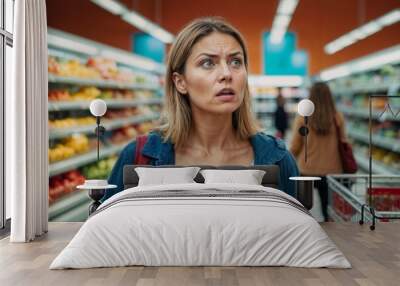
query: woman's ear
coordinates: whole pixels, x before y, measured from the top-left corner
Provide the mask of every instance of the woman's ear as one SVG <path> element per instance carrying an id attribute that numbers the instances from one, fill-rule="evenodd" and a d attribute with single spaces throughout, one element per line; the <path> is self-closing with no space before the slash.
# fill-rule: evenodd
<path id="1" fill-rule="evenodd" d="M 186 84 L 185 80 L 182 75 L 176 72 L 174 72 L 172 76 L 172 78 L 174 82 L 175 86 L 179 93 L 183 94 L 187 94 Z"/>

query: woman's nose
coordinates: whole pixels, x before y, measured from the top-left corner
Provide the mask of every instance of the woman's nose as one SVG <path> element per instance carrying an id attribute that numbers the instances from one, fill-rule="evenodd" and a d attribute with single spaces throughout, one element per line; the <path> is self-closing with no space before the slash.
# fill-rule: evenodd
<path id="1" fill-rule="evenodd" d="M 231 81 L 232 79 L 232 72 L 228 64 L 226 63 L 222 63 L 220 69 L 220 81 Z"/>

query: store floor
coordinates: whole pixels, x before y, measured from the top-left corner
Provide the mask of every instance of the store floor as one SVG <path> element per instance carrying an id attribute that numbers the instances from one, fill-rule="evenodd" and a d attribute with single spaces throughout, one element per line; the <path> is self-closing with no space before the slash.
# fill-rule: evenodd
<path id="1" fill-rule="evenodd" d="M 380 223 L 375 231 L 370 231 L 367 224 L 362 226 L 352 223 L 321 223 L 324 229 L 349 260 L 352 265 L 353 269 L 316 269 L 281 267 L 130 267 L 108 268 L 76 270 L 48 270 L 49 265 L 52 261 L 67 244 L 78 230 L 83 223 L 55 223 L 49 223 L 49 233 L 31 243 L 18 243 L 10 244 L 8 237 L 0 241 L 0 285 L 59 285 L 128 285 L 145 286 L 166 285 L 170 286 L 189 285 L 225 285 L 229 286 L 240 285 L 244 286 L 279 285 L 381 285 L 389 286 L 398 284 L 398 274 L 400 270 L 400 223 Z"/>

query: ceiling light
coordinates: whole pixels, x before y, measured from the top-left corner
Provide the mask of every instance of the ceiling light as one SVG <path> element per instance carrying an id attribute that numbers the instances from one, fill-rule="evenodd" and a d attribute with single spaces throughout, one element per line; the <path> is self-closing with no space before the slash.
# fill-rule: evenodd
<path id="1" fill-rule="evenodd" d="M 158 28 L 155 28 L 152 32 L 151 30 L 151 35 L 152 35 L 156 38 L 157 38 L 166 43 L 172 43 L 174 40 L 174 36 L 171 34 L 162 29 Z"/>
<path id="2" fill-rule="evenodd" d="M 282 42 L 285 32 L 286 31 L 278 30 L 273 30 L 270 35 L 270 42 L 273 44 L 278 45 Z"/>
<path id="3" fill-rule="evenodd" d="M 283 39 L 287 29 L 290 23 L 292 15 L 299 1 L 300 0 L 280 0 L 278 7 L 277 12 L 273 21 L 270 37 L 270 43 L 277 45 L 281 43 Z"/>
<path id="4" fill-rule="evenodd" d="M 92 0 L 90 1 L 99 6 L 113 14 L 118 15 L 120 15 L 127 11 L 127 9 L 125 6 L 118 2 L 113 0 Z"/>
<path id="5" fill-rule="evenodd" d="M 392 11 L 377 19 L 377 20 L 380 24 L 384 26 L 388 26 L 400 21 L 400 9 L 397 9 Z"/>
<path id="6" fill-rule="evenodd" d="M 158 25 L 152 22 L 138 13 L 137 12 L 128 10 L 125 6 L 117 1 L 113 0 L 91 0 L 92 2 L 110 12 L 116 15 L 120 15 L 122 19 L 126 22 L 139 29 L 151 35 L 156 38 L 165 43 L 172 43 L 174 40 L 174 36 L 170 33 L 163 29 Z"/>
<path id="7" fill-rule="evenodd" d="M 273 28 L 277 28 L 280 27 L 284 29 L 286 29 L 290 23 L 291 17 L 287 15 L 276 15 L 273 24 Z"/>
<path id="8" fill-rule="evenodd" d="M 170 33 L 163 29 L 159 26 L 153 23 L 144 17 L 137 13 L 133 11 L 129 11 L 131 12 L 126 13 L 121 16 L 122 19 L 127 22 L 141 30 L 151 35 L 156 38 L 165 43 L 172 43 L 174 40 L 174 36 Z"/>
<path id="9" fill-rule="evenodd" d="M 131 11 L 122 15 L 121 18 L 125 21 L 141 30 L 145 30 L 144 31 L 148 29 L 148 21 L 143 17 L 135 12 Z"/>
<path id="10" fill-rule="evenodd" d="M 332 54 L 346 47 L 375 33 L 379 31 L 386 26 L 388 26 L 400 21 L 400 9 L 398 8 L 388 13 L 357 28 L 349 32 L 335 40 L 325 45 L 324 49 L 327 54 Z M 342 38 L 342 42 L 338 41 Z M 343 40 L 344 37 L 347 40 Z"/>
<path id="11" fill-rule="evenodd" d="M 279 3 L 278 9 L 277 12 L 279 14 L 292 15 L 298 3 L 298 0 L 281 0 Z"/>
<path id="12" fill-rule="evenodd" d="M 373 21 L 370 22 L 360 27 L 359 30 L 367 36 L 369 36 L 377 32 L 382 29 L 382 26 L 377 23 L 379 22 Z"/>
<path id="13" fill-rule="evenodd" d="M 355 29 L 357 30 L 354 30 L 347 35 L 349 35 L 355 39 L 359 40 L 363 39 L 368 36 L 368 35 L 361 30 L 359 29 Z"/>

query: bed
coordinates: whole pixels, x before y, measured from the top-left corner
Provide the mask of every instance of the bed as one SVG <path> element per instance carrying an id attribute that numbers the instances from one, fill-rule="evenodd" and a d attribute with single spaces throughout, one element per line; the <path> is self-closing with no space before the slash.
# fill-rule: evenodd
<path id="1" fill-rule="evenodd" d="M 50 265 L 50 269 L 109 267 L 136 265 L 153 266 L 273 266 L 351 268 L 350 264 L 343 254 L 330 239 L 304 206 L 297 200 L 277 189 L 279 182 L 279 166 L 255 166 L 249 167 L 233 166 L 217 167 L 221 170 L 234 169 L 258 169 L 266 172 L 262 179 L 262 185 L 204 183 L 201 173 L 196 176 L 195 183 L 177 184 L 164 184 L 148 186 L 138 186 L 139 178 L 135 170 L 136 166 L 124 166 L 124 182 L 125 190 L 113 196 L 102 204 L 95 213 L 91 215 L 71 241 Z M 200 166 L 202 170 L 217 168 L 210 166 Z M 172 166 L 157 167 L 163 168 Z"/>

